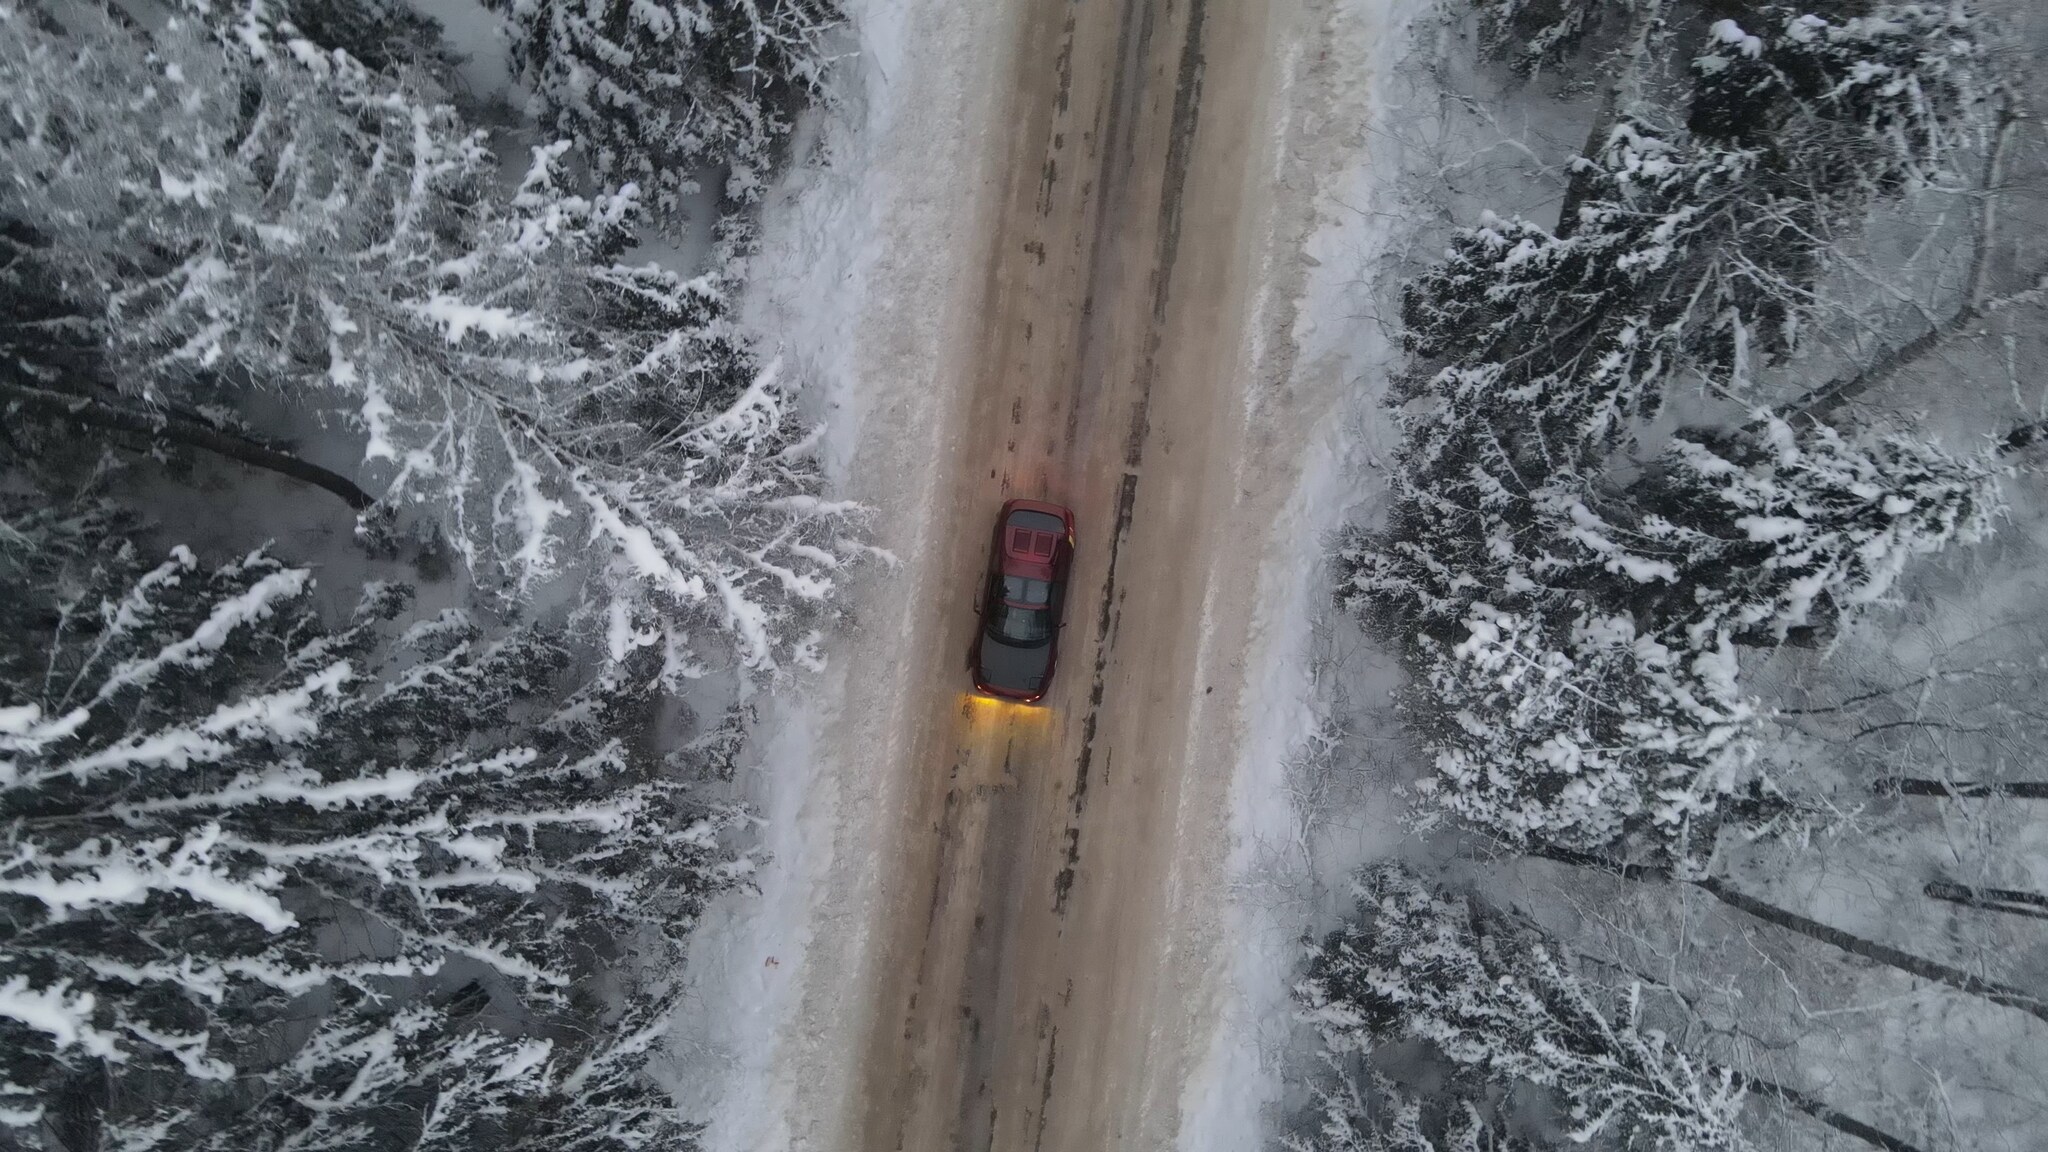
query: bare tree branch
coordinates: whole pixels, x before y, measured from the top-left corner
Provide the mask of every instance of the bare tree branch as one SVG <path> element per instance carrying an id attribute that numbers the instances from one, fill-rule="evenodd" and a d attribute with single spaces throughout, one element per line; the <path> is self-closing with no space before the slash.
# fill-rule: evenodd
<path id="1" fill-rule="evenodd" d="M 1801 416 L 1817 422 L 1825 420 L 1837 408 L 1879 384 L 1967 328 L 1988 312 L 1999 310 L 2004 301 L 1988 301 L 1983 297 L 1989 266 L 1989 256 L 1997 225 L 1996 204 L 2006 151 L 2023 117 L 2008 101 L 1999 112 L 1991 149 L 1986 156 L 1977 193 L 1979 200 L 1978 226 L 1961 308 L 1914 339 L 1881 353 L 1852 376 L 1831 381 L 1780 410 L 1781 417 Z M 2048 280 L 2048 267 L 2029 278 L 2034 282 Z"/>

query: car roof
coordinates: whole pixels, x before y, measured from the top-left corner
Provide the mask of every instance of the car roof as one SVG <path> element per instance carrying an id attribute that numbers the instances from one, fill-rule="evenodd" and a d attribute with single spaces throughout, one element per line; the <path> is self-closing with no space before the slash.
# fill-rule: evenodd
<path id="1" fill-rule="evenodd" d="M 1053 566 L 1065 525 L 1055 518 L 1031 511 L 1016 511 L 1009 516 L 1000 528 L 999 547 L 1003 574 L 1043 580 L 1053 579 Z"/>

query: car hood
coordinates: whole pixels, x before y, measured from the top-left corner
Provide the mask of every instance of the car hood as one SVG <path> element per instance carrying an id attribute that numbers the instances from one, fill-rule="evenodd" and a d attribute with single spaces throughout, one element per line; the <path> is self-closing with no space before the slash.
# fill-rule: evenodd
<path id="1" fill-rule="evenodd" d="M 979 681 L 989 686 L 1017 692 L 1034 693 L 1042 690 L 1053 659 L 1053 645 L 1048 643 L 1032 647 L 1017 647 L 985 634 L 981 641 L 977 672 Z"/>

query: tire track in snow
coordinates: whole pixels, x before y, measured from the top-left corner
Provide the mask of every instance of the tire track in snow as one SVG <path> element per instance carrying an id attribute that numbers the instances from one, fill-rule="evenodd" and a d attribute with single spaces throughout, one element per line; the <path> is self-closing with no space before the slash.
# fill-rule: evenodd
<path id="1" fill-rule="evenodd" d="M 1063 914 L 1080 859 L 1081 825 L 1106 674 L 1120 622 L 1119 561 L 1134 511 L 1143 453 L 1150 426 L 1150 408 L 1174 267 L 1179 245 L 1182 203 L 1194 134 L 1197 126 L 1203 64 L 1201 50 L 1207 0 L 1193 0 L 1179 66 L 1159 216 L 1162 223 L 1152 275 L 1152 327 L 1138 380 L 1138 397 L 1133 403 L 1113 528 L 1108 575 L 1098 609 L 1098 646 L 1074 780 L 1069 797 L 1073 816 L 1066 830 L 1067 850 L 1065 864 L 1054 880 L 1054 912 Z M 1139 49 L 1150 38 L 1152 9 L 1148 7 Z M 1109 219 L 1106 212 L 1098 217 L 1098 235 Z"/>

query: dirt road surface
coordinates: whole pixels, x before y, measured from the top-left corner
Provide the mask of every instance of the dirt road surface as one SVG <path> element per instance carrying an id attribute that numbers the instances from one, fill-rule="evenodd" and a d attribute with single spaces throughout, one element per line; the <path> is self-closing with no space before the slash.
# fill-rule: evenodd
<path id="1" fill-rule="evenodd" d="M 993 185 L 978 316 L 945 373 L 964 393 L 940 467 L 947 480 L 907 564 L 924 599 L 893 646 L 908 664 L 850 684 L 850 714 L 897 717 L 885 771 L 902 774 L 879 868 L 868 1000 L 840 1006 L 865 1023 L 842 1129 L 865 1151 L 1170 1148 L 1207 993 L 1204 961 L 1221 858 L 1251 596 L 1280 493 L 1245 485 L 1252 299 L 1271 228 L 1275 76 L 1290 15 L 1264 0 L 1021 0 L 1005 153 Z M 1018 707 L 971 696 L 964 666 L 993 514 L 1011 496 L 1051 499 L 1074 507 L 1081 526 L 1057 681 L 1041 707 Z"/>

